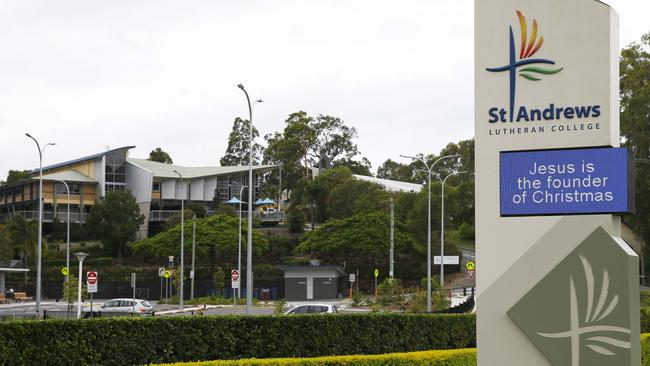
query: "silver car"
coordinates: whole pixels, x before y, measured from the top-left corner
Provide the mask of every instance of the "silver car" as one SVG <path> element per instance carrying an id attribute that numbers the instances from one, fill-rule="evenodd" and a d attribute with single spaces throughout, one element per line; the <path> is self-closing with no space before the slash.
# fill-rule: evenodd
<path id="1" fill-rule="evenodd" d="M 299 305 L 286 311 L 285 314 L 321 314 L 334 313 L 338 313 L 338 309 L 335 305 L 327 304 L 302 304 L 304 305 Z"/>
<path id="2" fill-rule="evenodd" d="M 148 314 L 153 313 L 153 307 L 148 301 L 140 299 L 120 298 L 107 301 L 98 308 L 94 308 L 93 311 L 108 312 L 125 313 L 144 314 Z M 88 311 L 91 309 L 83 309 Z"/>

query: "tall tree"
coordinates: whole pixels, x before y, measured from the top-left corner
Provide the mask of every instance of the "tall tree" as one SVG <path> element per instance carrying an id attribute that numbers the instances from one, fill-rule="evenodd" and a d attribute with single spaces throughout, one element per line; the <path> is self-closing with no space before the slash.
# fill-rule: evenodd
<path id="1" fill-rule="evenodd" d="M 382 165 L 378 167 L 377 172 L 377 177 L 380 178 L 393 180 L 407 182 L 414 182 L 413 172 L 414 168 L 413 164 L 404 164 L 394 161 L 388 158 Z"/>
<path id="2" fill-rule="evenodd" d="M 220 166 L 233 166 L 248 165 L 249 161 L 250 147 L 249 141 L 250 127 L 250 122 L 239 117 L 238 117 L 234 119 L 232 130 L 229 136 L 227 148 L 225 154 L 220 160 Z M 254 142 L 259 135 L 258 129 L 253 126 L 253 164 L 259 164 L 262 155 L 263 147 L 258 143 Z"/>
<path id="3" fill-rule="evenodd" d="M 144 217 L 140 212 L 134 197 L 127 191 L 109 191 L 106 195 L 92 207 L 87 222 L 90 229 L 94 231 L 107 249 L 121 258 L 123 253 L 128 249 L 127 244 L 135 239 L 136 233 L 140 225 L 143 223 Z"/>
<path id="4" fill-rule="evenodd" d="M 157 148 L 151 151 L 148 159 L 147 160 L 168 164 L 172 164 L 173 162 L 171 157 L 168 153 L 164 151 L 159 147 L 157 147 Z"/>
<path id="5" fill-rule="evenodd" d="M 5 184 L 9 184 L 22 180 L 29 178 L 29 170 L 9 170 Z"/>
<path id="6" fill-rule="evenodd" d="M 300 178 L 308 177 L 308 168 L 328 168 L 336 166 L 347 166 L 360 172 L 364 173 L 368 172 L 369 160 L 357 162 L 353 160 L 359 153 L 358 147 L 354 142 L 357 136 L 356 128 L 347 126 L 344 121 L 339 118 L 327 115 L 309 116 L 305 111 L 300 111 L 291 114 L 287 119 L 284 131 L 266 135 L 267 147 L 264 156 L 264 161 L 268 163 L 283 163 L 283 186 L 292 189 Z"/>
<path id="7" fill-rule="evenodd" d="M 5 225 L 0 225 L 0 261 L 6 261 L 12 259 L 14 254 L 14 244 L 11 238 L 11 234 Z"/>
<path id="8" fill-rule="evenodd" d="M 650 33 L 641 37 L 641 42 L 632 44 L 622 50 L 620 62 L 620 109 L 621 133 L 624 143 L 634 151 L 636 160 L 636 215 L 624 219 L 643 237 L 646 242 L 650 242 L 650 51 Z M 645 262 L 650 266 L 650 261 Z"/>

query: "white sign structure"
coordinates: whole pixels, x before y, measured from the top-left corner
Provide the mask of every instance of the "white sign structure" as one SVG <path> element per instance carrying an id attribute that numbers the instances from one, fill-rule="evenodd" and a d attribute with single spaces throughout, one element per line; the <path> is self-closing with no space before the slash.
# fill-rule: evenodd
<path id="1" fill-rule="evenodd" d="M 356 275 L 354 274 L 349 274 L 349 282 L 355 282 L 356 278 Z"/>
<path id="2" fill-rule="evenodd" d="M 459 265 L 460 261 L 459 256 L 446 256 L 445 254 L 444 259 L 444 265 Z M 434 265 L 440 265 L 441 263 L 441 257 L 439 256 L 434 256 Z"/>
<path id="3" fill-rule="evenodd" d="M 87 284 L 87 292 L 90 293 L 95 293 L 97 292 L 98 282 L 98 277 L 97 272 L 92 271 L 88 271 L 86 276 Z"/>
<path id="4" fill-rule="evenodd" d="M 231 269 L 231 286 L 233 289 L 236 288 L 240 288 L 240 279 L 239 272 L 237 269 L 233 269 L 232 271 Z"/>
<path id="5" fill-rule="evenodd" d="M 163 267 L 159 267 L 158 270 L 158 276 L 160 277 L 164 277 L 165 272 L 165 268 Z"/>
<path id="6" fill-rule="evenodd" d="M 501 152 L 606 146 L 619 147 L 619 71 L 618 17 L 614 10 L 599 0 L 475 0 L 475 177 L 476 247 L 482 270 L 481 276 L 477 278 L 477 303 L 481 304 L 477 316 L 478 366 L 509 365 L 546 366 L 550 363 L 505 313 L 596 228 L 603 227 L 610 236 L 620 237 L 620 218 L 611 214 L 566 216 L 504 217 L 499 216 L 500 200 L 499 156 Z"/>

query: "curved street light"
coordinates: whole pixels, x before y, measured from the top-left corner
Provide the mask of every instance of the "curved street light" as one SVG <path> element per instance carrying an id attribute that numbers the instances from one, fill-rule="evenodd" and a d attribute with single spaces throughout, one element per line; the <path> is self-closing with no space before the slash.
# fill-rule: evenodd
<path id="1" fill-rule="evenodd" d="M 248 194 L 248 209 L 247 256 L 246 297 L 246 314 L 251 314 L 253 282 L 252 277 L 252 222 L 253 192 L 254 188 L 253 183 L 252 164 L 253 146 L 253 118 L 251 102 L 249 96 L 249 95 L 242 84 L 236 85 L 244 92 L 247 101 L 249 113 L 249 167 L 248 171 L 249 175 Z M 254 102 L 260 103 L 263 102 L 260 98 Z"/>
<path id="2" fill-rule="evenodd" d="M 47 146 L 56 145 L 55 143 L 48 143 L 44 145 L 42 149 L 41 148 L 39 142 L 32 136 L 28 133 L 25 133 L 26 136 L 34 141 L 37 147 L 39 154 L 39 208 L 38 231 L 37 265 L 36 292 L 36 300 L 35 311 L 40 317 L 41 289 L 42 255 L 42 232 L 43 210 L 43 177 L 42 173 L 43 171 L 42 166 L 43 154 Z"/>
<path id="3" fill-rule="evenodd" d="M 414 156 L 400 155 L 400 157 L 408 158 L 419 161 L 424 164 L 428 173 L 428 178 L 427 182 L 428 190 L 428 209 L 427 232 L 427 312 L 432 312 L 432 300 L 431 277 L 431 178 L 432 170 L 438 162 L 444 159 L 459 157 L 461 154 L 454 154 L 441 157 L 434 161 L 434 162 L 430 167 L 423 158 Z"/>
<path id="4" fill-rule="evenodd" d="M 441 228 L 440 232 L 441 236 L 440 240 L 441 250 L 440 281 L 440 285 L 444 290 L 444 187 L 447 180 L 449 178 L 452 176 L 467 173 L 463 171 L 457 171 L 448 174 L 444 179 L 438 174 L 434 173 L 441 183 Z"/>
<path id="5" fill-rule="evenodd" d="M 180 257 L 180 269 L 179 280 L 180 284 L 179 293 L 179 306 L 182 311 L 183 307 L 184 287 L 184 250 L 184 201 L 186 194 L 186 189 L 184 184 L 182 175 L 176 170 L 172 171 L 179 176 L 183 190 L 181 198 L 181 234 Z"/>

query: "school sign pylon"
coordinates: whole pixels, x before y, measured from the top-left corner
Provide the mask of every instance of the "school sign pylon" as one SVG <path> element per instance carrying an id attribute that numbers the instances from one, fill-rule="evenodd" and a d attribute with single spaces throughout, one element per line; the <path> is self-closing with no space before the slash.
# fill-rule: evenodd
<path id="1" fill-rule="evenodd" d="M 607 4 L 593 0 L 475 0 L 475 108 L 476 240 L 477 258 L 481 265 L 481 276 L 477 278 L 477 341 L 479 366 L 508 365 L 540 366 L 545 365 L 640 365 L 638 257 L 620 237 L 620 214 L 634 211 L 634 167 L 631 153 L 620 148 L 619 127 L 618 15 Z"/>

